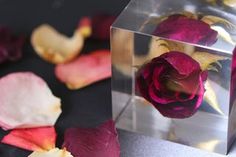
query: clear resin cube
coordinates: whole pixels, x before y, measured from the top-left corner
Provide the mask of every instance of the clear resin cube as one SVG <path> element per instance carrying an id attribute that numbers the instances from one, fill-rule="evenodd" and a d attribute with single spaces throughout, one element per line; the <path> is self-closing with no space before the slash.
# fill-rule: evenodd
<path id="1" fill-rule="evenodd" d="M 227 154 L 235 138 L 236 128 L 236 57 L 234 53 L 236 38 L 236 12 L 233 7 L 236 5 L 233 1 L 195 0 L 132 0 L 121 14 L 113 25 L 111 29 L 112 69 L 112 97 L 113 117 L 116 122 L 117 127 L 123 129 L 175 142 L 209 151 L 223 154 Z"/>

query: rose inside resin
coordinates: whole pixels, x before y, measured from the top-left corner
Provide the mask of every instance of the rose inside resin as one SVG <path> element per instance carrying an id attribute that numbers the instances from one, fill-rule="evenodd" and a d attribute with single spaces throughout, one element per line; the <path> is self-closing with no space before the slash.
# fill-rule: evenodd
<path id="1" fill-rule="evenodd" d="M 217 41 L 217 36 L 218 34 L 216 30 L 211 29 L 210 25 L 200 20 L 194 19 L 183 15 L 177 14 L 169 16 L 166 20 L 165 20 L 160 23 L 156 28 L 156 29 L 153 34 L 157 36 L 164 37 L 169 39 L 178 40 L 186 42 L 208 46 L 212 45 L 213 44 Z"/>
<path id="2" fill-rule="evenodd" d="M 139 70 L 136 78 L 136 82 L 137 88 L 139 92 L 147 101 L 151 102 L 154 106 L 163 116 L 173 118 L 186 118 L 192 116 L 197 110 L 200 106 L 202 102 L 204 93 L 204 86 L 203 82 L 207 79 L 207 73 L 201 70 L 199 63 L 186 54 L 179 52 L 171 51 L 173 52 L 166 53 L 160 56 L 155 58 L 150 62 L 142 66 Z"/>

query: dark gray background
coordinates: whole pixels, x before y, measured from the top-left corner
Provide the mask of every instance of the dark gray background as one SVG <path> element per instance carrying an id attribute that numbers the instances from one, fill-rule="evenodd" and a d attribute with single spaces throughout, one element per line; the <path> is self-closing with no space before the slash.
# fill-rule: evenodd
<path id="1" fill-rule="evenodd" d="M 57 146 L 60 147 L 63 140 L 63 134 L 66 128 L 71 127 L 92 127 L 97 125 L 106 120 L 111 118 L 111 108 L 110 79 L 97 83 L 83 89 L 75 91 L 70 91 L 54 77 L 54 66 L 45 62 L 36 55 L 29 43 L 29 39 L 32 29 L 42 23 L 49 23 L 59 30 L 59 31 L 68 35 L 72 35 L 73 31 L 76 27 L 78 21 L 81 16 L 88 15 L 93 15 L 94 13 L 103 11 L 118 15 L 127 4 L 128 0 L 48 0 L 0 0 L 0 24 L 9 26 L 17 33 L 21 33 L 27 35 L 27 43 L 24 49 L 24 54 L 23 59 L 18 62 L 0 65 L 0 77 L 11 72 L 20 71 L 32 71 L 46 80 L 55 95 L 62 98 L 63 112 L 56 125 L 58 135 L 57 142 Z M 119 130 L 119 135 L 121 146 L 121 157 L 214 157 L 218 155 L 202 151 L 188 147 L 159 140 L 148 137 Z M 31 152 L 26 151 L 18 148 L 2 144 L 0 144 L 0 157 L 27 157 Z M 90 40 L 86 44 L 83 53 L 100 48 L 109 48 L 109 42 L 101 42 Z M 0 129 L 0 139 L 8 133 Z M 233 150 L 230 156 L 235 156 L 236 151 Z"/>

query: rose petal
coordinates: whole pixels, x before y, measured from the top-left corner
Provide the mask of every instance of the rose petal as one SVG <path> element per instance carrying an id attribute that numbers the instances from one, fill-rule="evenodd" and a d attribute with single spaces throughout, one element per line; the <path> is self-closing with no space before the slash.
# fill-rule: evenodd
<path id="1" fill-rule="evenodd" d="M 31 37 L 31 42 L 34 49 L 38 55 L 42 58 L 47 61 L 55 64 L 64 63 L 69 61 L 75 58 L 80 52 L 84 44 L 84 38 L 88 36 L 89 30 L 90 29 L 87 30 L 88 25 L 81 24 L 81 26 L 85 26 L 85 28 L 83 27 L 79 29 L 76 30 L 73 36 L 74 37 L 69 38 L 64 35 L 60 33 L 51 26 L 47 24 L 43 24 L 36 28 L 34 30 Z"/>
<path id="2" fill-rule="evenodd" d="M 204 89 L 203 83 L 207 77 L 207 72 L 203 72 L 200 68 L 199 64 L 189 56 L 183 53 L 179 52 L 172 51 L 155 58 L 152 61 L 141 67 L 137 73 L 136 80 L 136 86 L 138 91 L 145 99 L 153 104 L 159 111 L 162 115 L 171 118 L 187 118 L 193 115 L 197 111 L 201 104 L 203 99 Z"/>
<path id="3" fill-rule="evenodd" d="M 71 152 L 74 157 L 119 157 L 120 155 L 120 147 L 119 145 L 117 131 L 116 132 L 114 121 L 110 120 L 97 127 L 98 128 L 71 128 L 67 130 L 66 131 L 64 139 L 65 140 L 63 146 L 64 147 Z"/>
<path id="4" fill-rule="evenodd" d="M 210 46 L 214 44 L 217 40 L 217 35 L 218 33 L 214 30 L 210 28 L 210 25 L 200 20 L 189 18 L 183 15 L 175 14 L 177 15 L 172 15 L 170 16 L 165 20 L 159 24 L 153 34 L 158 36 L 167 38 L 177 40 L 188 42 L 196 44 L 202 44 L 200 45 Z"/>
<path id="5" fill-rule="evenodd" d="M 198 89 L 199 85 L 198 81 L 199 79 L 199 77 L 201 73 L 200 69 L 199 71 L 197 71 L 193 73 L 192 74 L 191 76 L 184 79 L 172 79 L 177 82 L 179 86 L 179 89 L 174 90 L 178 92 L 184 92 L 182 93 L 193 95 L 189 98 L 191 99 L 193 98 Z"/>
<path id="6" fill-rule="evenodd" d="M 171 118 L 176 118 L 180 119 L 184 118 L 188 118 L 195 114 L 199 108 L 202 102 L 204 93 L 204 87 L 203 82 L 201 77 L 199 77 L 199 81 L 200 85 L 199 86 L 199 90 L 197 94 L 196 94 L 194 99 L 190 100 L 191 101 L 179 102 L 177 101 L 169 104 L 161 105 L 154 105 L 163 116 Z"/>
<path id="7" fill-rule="evenodd" d="M 56 138 L 56 132 L 54 128 L 55 127 L 44 127 L 40 128 L 22 129 L 13 130 L 0 141 L 5 144 L 7 144 L 18 147 L 24 149 L 32 151 L 38 151 L 49 150 L 55 148 Z"/>
<path id="8" fill-rule="evenodd" d="M 29 155 L 28 157 L 73 157 L 70 152 L 66 151 L 65 149 L 61 150 L 57 148 L 53 149 L 49 151 L 36 151 Z"/>
<path id="9" fill-rule="evenodd" d="M 68 88 L 73 89 L 78 89 L 89 85 L 95 82 L 111 77 L 111 54 L 109 50 L 97 50 L 99 51 L 95 51 L 90 54 L 86 55 L 82 55 L 75 60 L 69 63 L 65 64 L 57 65 L 55 69 L 55 73 L 58 79 L 63 82 L 67 84 Z"/>
<path id="10" fill-rule="evenodd" d="M 162 55 L 161 59 L 162 58 L 165 59 L 167 62 L 177 70 L 179 74 L 184 75 L 188 75 L 195 71 L 198 71 L 200 68 L 200 66 L 198 62 L 193 59 L 189 56 L 183 53 L 175 51 L 173 51 Z"/>
<path id="11" fill-rule="evenodd" d="M 14 61 L 20 59 L 22 55 L 22 50 L 24 43 L 24 37 L 22 36 L 17 37 L 12 34 L 11 30 L 6 27 L 0 27 L 0 63 L 3 63 L 9 60 L 10 61 Z"/>
<path id="12" fill-rule="evenodd" d="M 61 104 L 60 99 L 54 96 L 45 82 L 41 78 L 30 72 L 16 72 L 18 73 L 13 73 L 6 76 L 0 79 L 0 88 L 1 86 L 0 95 L 0 127 L 6 130 L 16 128 L 28 128 L 37 127 L 50 126 L 54 125 L 57 119 L 61 113 L 61 107 L 60 109 Z"/>
<path id="13" fill-rule="evenodd" d="M 177 101 L 173 98 L 175 97 L 168 97 L 165 95 L 166 96 L 162 96 L 164 95 L 162 91 L 155 89 L 155 86 L 154 88 L 152 83 L 149 87 L 149 95 L 152 101 L 151 102 L 155 104 L 156 103 L 166 104 L 171 103 Z"/>
<path id="14" fill-rule="evenodd" d="M 110 28 L 113 22 L 115 21 L 116 17 L 108 14 L 99 14 L 94 16 L 93 16 L 91 20 L 92 22 L 92 38 L 100 40 L 109 40 L 110 38 Z"/>

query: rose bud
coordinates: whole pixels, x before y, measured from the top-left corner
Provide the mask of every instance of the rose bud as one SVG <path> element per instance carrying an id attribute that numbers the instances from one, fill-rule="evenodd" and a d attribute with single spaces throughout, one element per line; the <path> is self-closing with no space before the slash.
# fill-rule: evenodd
<path id="1" fill-rule="evenodd" d="M 165 20 L 160 23 L 155 30 L 153 34 L 157 36 L 158 36 L 170 39 L 193 43 L 194 44 L 198 44 L 206 46 L 210 46 L 214 44 L 217 40 L 217 36 L 218 34 L 216 30 L 211 29 L 210 25 L 200 20 L 190 18 L 183 15 L 177 14 L 176 15 L 172 15 L 170 16 Z"/>
<path id="2" fill-rule="evenodd" d="M 136 78 L 136 84 L 138 92 L 158 110 L 163 116 L 171 118 L 187 118 L 193 115 L 197 111 L 201 104 L 203 99 L 204 91 L 204 86 L 203 82 L 207 79 L 207 73 L 201 70 L 199 63 L 186 54 L 180 52 L 172 51 L 173 52 L 166 53 L 160 56 L 155 58 L 150 62 L 141 67 L 138 72 Z"/>

